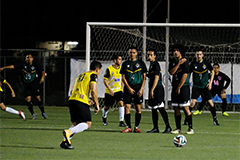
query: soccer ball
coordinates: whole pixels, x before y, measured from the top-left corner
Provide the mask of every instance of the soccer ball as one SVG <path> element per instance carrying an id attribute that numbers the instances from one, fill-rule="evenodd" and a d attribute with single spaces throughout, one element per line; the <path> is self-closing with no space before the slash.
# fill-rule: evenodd
<path id="1" fill-rule="evenodd" d="M 173 142 L 176 147 L 181 147 L 185 145 L 186 145 L 187 141 L 186 137 L 183 135 L 179 135 L 175 137 L 174 138 Z"/>

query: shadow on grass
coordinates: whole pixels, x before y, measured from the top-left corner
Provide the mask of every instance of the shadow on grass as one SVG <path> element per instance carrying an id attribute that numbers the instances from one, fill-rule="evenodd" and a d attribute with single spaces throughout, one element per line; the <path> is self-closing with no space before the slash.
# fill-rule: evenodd
<path id="1" fill-rule="evenodd" d="M 57 149 L 59 148 L 50 147 L 46 147 L 34 146 L 30 146 L 16 145 L 0 145 L 0 147 L 4 147 L 17 148 L 28 148 L 41 149 Z"/>

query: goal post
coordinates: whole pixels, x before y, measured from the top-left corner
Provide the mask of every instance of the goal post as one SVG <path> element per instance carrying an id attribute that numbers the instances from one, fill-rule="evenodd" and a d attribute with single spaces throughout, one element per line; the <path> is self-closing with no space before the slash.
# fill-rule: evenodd
<path id="1" fill-rule="evenodd" d="M 165 94 L 166 98 L 165 105 L 168 106 L 169 96 L 169 91 L 171 87 L 168 72 L 168 57 L 171 58 L 170 49 L 174 43 L 181 43 L 185 46 L 189 60 L 189 61 L 193 59 L 196 48 L 203 48 L 207 55 L 214 56 L 217 58 L 212 60 L 216 62 L 225 64 L 229 63 L 234 64 L 239 64 L 240 41 L 239 37 L 240 33 L 240 24 L 201 24 L 193 23 L 195 24 L 187 23 L 116 23 L 94 22 L 87 22 L 86 27 L 86 53 L 85 68 L 89 71 L 90 61 L 94 59 L 105 61 L 111 61 L 111 56 L 117 53 L 126 54 L 127 48 L 131 45 L 141 46 L 146 36 L 147 49 L 154 48 L 158 52 L 160 62 L 166 62 L 160 67 L 164 69 L 165 74 L 163 77 L 166 83 L 165 88 Z M 142 30 L 143 27 L 147 27 L 147 34 L 145 37 Z M 140 56 L 147 56 L 143 54 L 142 47 L 138 47 L 140 50 Z M 231 59 L 233 53 L 235 60 Z M 233 89 L 231 89 L 231 94 L 233 93 Z M 168 27 L 170 31 L 166 31 Z M 226 55 L 226 58 L 221 56 Z M 229 76 L 231 76 L 231 72 Z"/>

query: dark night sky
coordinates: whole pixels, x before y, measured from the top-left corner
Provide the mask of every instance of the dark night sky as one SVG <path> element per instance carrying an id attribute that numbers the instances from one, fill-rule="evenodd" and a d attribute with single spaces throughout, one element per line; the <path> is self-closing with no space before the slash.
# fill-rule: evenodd
<path id="1" fill-rule="evenodd" d="M 69 1 L 41 0 L 24 1 L 9 0 L 1 2 L 1 48 L 35 48 L 35 41 L 59 41 L 76 40 L 85 43 L 86 22 L 143 22 L 143 0 L 123 0 L 119 1 L 107 0 L 71 0 Z M 239 23 L 239 0 L 175 0 L 171 0 L 171 8 L 170 19 L 171 23 Z M 167 15 L 167 0 L 162 0 L 161 2 L 151 15 L 149 16 L 147 21 L 153 23 L 165 23 Z M 153 10 L 160 0 L 148 0 L 148 14 Z"/>

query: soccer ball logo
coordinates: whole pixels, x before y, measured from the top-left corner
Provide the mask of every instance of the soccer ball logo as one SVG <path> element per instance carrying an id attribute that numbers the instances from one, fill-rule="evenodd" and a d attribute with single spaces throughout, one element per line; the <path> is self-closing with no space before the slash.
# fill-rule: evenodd
<path id="1" fill-rule="evenodd" d="M 181 147 L 185 145 L 186 145 L 187 141 L 186 137 L 183 135 L 179 135 L 175 137 L 174 138 L 173 142 L 176 147 Z"/>

